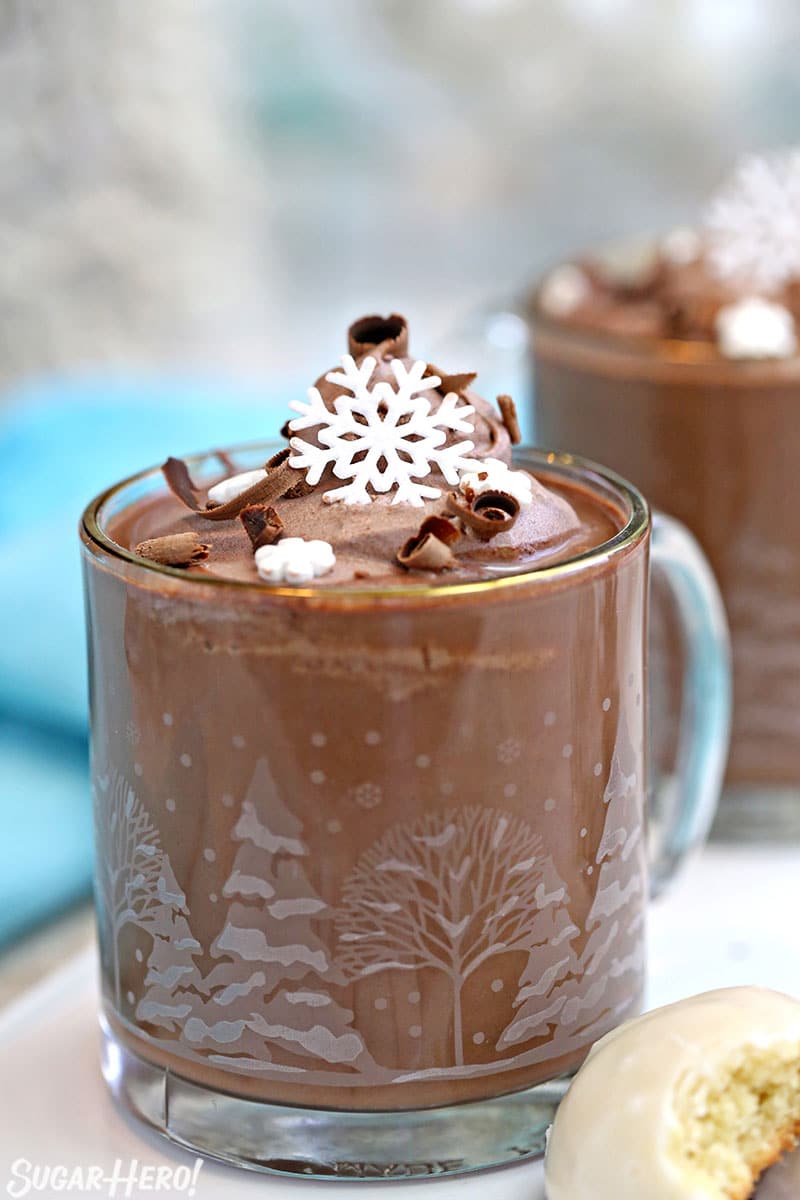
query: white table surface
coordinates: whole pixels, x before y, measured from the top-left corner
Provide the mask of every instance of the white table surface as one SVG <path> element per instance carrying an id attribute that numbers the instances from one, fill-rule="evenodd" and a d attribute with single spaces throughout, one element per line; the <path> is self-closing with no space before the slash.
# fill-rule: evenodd
<path id="1" fill-rule="evenodd" d="M 159 1165 L 193 1164 L 193 1158 L 118 1110 L 106 1093 L 99 1071 L 96 1019 L 96 960 L 92 950 L 73 959 L 0 1014 L 0 1195 L 6 1195 L 12 1162 L 23 1157 L 36 1164 L 113 1168 L 116 1159 Z M 650 1004 L 655 1005 L 713 987 L 752 983 L 774 987 L 800 996 L 800 937 L 797 924 L 800 895 L 800 848 L 739 849 L 712 847 L 689 867 L 672 890 L 652 907 L 650 930 Z M 233 1200 L 259 1193 L 273 1200 L 317 1196 L 359 1196 L 364 1200 L 413 1190 L 414 1196 L 427 1190 L 433 1200 L 470 1200 L 543 1200 L 542 1166 L 529 1164 L 459 1179 L 387 1184 L 293 1181 L 241 1171 L 206 1161 L 200 1172 L 195 1193 L 199 1200 Z M 759 1191 L 759 1200 L 796 1200 L 800 1195 L 800 1152 L 770 1174 Z M 30 1197 L 56 1194 L 30 1190 Z"/>

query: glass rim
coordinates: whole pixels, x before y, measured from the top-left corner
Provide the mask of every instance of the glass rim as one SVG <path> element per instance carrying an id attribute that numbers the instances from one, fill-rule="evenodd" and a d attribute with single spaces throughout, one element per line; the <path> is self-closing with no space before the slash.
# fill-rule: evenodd
<path id="1" fill-rule="evenodd" d="M 348 586 L 316 584 L 299 586 L 275 585 L 263 581 L 232 579 L 192 572 L 186 568 L 167 566 L 145 558 L 115 542 L 101 525 L 101 512 L 109 502 L 132 486 L 161 473 L 161 465 L 151 466 L 133 474 L 104 489 L 89 502 L 81 516 L 80 527 L 91 547 L 96 547 L 116 559 L 155 577 L 177 580 L 188 586 L 216 587 L 262 595 L 298 599 L 324 599 L 328 605 L 351 600 L 429 599 L 435 596 L 460 596 L 513 587 L 566 576 L 590 569 L 630 549 L 647 534 L 652 520 L 649 505 L 637 488 L 611 469 L 577 455 L 522 445 L 514 448 L 514 459 L 526 460 L 542 470 L 591 482 L 593 478 L 612 488 L 627 504 L 629 511 L 624 525 L 612 538 L 555 564 L 483 579 L 449 583 L 382 586 L 363 584 Z M 224 447 L 224 452 L 231 455 L 257 451 L 273 452 L 285 445 L 277 439 L 259 440 Z M 183 456 L 190 471 L 219 452 L 216 448 Z"/>

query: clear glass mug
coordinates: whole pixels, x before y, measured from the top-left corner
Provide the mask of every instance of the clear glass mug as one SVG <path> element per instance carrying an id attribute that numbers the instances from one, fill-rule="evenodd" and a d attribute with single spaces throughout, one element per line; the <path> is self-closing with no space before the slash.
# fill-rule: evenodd
<path id="1" fill-rule="evenodd" d="M 673 521 L 651 518 L 643 497 L 616 475 L 571 457 L 522 450 L 518 464 L 582 490 L 619 514 L 620 533 L 600 547 L 554 567 L 477 583 L 377 591 L 277 587 L 219 580 L 152 564 L 114 543 L 113 523 L 163 486 L 159 471 L 148 471 L 111 489 L 88 506 L 81 525 L 87 602 L 105 1078 L 116 1097 L 157 1130 L 204 1153 L 264 1170 L 318 1177 L 388 1178 L 464 1172 L 538 1154 L 565 1080 L 599 1036 L 638 1010 L 642 1002 L 646 897 L 704 837 L 713 814 L 726 748 L 729 699 L 726 628 L 713 578 L 690 535 Z M 651 553 L 653 568 L 681 614 L 691 703 L 679 742 L 679 768 L 668 819 L 645 828 L 645 638 Z M 242 469 L 263 462 L 275 447 L 262 445 L 233 451 Z M 193 476 L 208 479 L 219 465 L 212 454 L 189 460 Z"/>
<path id="2" fill-rule="evenodd" d="M 723 358 L 709 343 L 580 329 L 541 312 L 535 292 L 526 303 L 473 314 L 450 340 L 446 353 L 457 351 L 486 377 L 485 364 L 496 381 L 517 379 L 517 396 L 527 396 L 537 442 L 578 452 L 609 465 L 635 483 L 654 506 L 676 517 L 695 534 L 717 578 L 730 621 L 734 691 L 731 749 L 713 836 L 742 841 L 800 840 L 800 659 L 797 652 L 800 599 L 800 474 L 800 359 L 735 362 Z M 669 774 L 672 737 L 681 700 L 673 681 L 662 688 L 654 706 L 660 711 L 650 768 L 660 777 Z M 651 658 L 667 663 L 681 652 L 667 608 L 661 608 L 651 630 Z M 634 260 L 646 243 L 639 239 L 629 243 Z M 626 254 L 627 243 L 611 248 L 618 261 Z"/>

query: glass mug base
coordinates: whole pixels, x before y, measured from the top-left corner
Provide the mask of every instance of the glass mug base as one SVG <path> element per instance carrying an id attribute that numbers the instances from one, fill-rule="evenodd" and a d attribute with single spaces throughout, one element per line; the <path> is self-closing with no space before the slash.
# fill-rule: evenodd
<path id="1" fill-rule="evenodd" d="M 570 1079 L 563 1077 L 524 1091 L 476 1102 L 424 1110 L 368 1113 L 280 1106 L 219 1093 L 187 1080 L 171 1070 L 153 1065 L 122 1044 L 101 1016 L 103 1075 L 115 1099 L 150 1127 L 181 1146 L 232 1165 L 292 1178 L 367 1180 L 422 1178 L 465 1174 L 537 1158 L 544 1153 L 546 1133 Z"/>

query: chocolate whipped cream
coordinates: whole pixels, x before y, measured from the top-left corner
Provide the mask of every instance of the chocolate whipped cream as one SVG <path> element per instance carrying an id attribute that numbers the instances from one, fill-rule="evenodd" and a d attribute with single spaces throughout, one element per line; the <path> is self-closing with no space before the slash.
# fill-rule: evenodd
<path id="1" fill-rule="evenodd" d="M 313 581 L 327 587 L 364 584 L 386 586 L 460 582 L 545 566 L 582 553 L 616 533 L 616 515 L 602 510 L 578 490 L 546 485 L 525 471 L 523 503 L 503 494 L 503 474 L 497 486 L 499 509 L 492 507 L 491 493 L 472 497 L 433 460 L 429 472 L 411 482 L 435 494 L 416 503 L 397 503 L 397 489 L 381 494 L 369 486 L 367 503 L 329 502 L 342 483 L 330 464 L 313 486 L 306 482 L 311 472 L 291 466 L 303 452 L 297 445 L 323 446 L 327 428 L 322 423 L 296 433 L 297 418 L 290 418 L 283 430 L 289 437 L 286 453 L 274 455 L 275 466 L 266 465 L 266 478 L 283 469 L 286 489 L 269 503 L 279 533 L 274 542 L 287 538 L 326 542 L 332 549 L 336 564 Z M 225 473 L 196 489 L 196 511 L 168 492 L 135 507 L 112 526 L 115 539 L 128 549 L 144 546 L 144 556 L 153 557 L 152 541 L 194 532 L 203 549 L 192 556 L 191 574 L 257 582 L 259 577 L 250 536 L 239 512 L 222 521 L 205 515 L 214 485 L 236 473 L 235 464 L 228 463 Z M 425 362 L 425 374 L 413 400 L 428 407 L 437 450 L 467 445 L 459 460 L 473 465 L 459 475 L 476 475 L 479 490 L 481 471 L 511 464 L 511 436 L 497 409 L 470 389 L 473 374 L 450 375 Z M 381 387 L 398 390 L 397 363 L 411 371 L 416 360 L 409 356 L 407 326 L 402 317 L 365 317 L 349 329 L 348 350 L 355 370 L 363 370 L 368 359 L 375 361 L 368 387 L 377 395 Z M 433 559 L 411 553 L 429 517 L 442 518 L 448 553 Z M 336 405 L 354 401 L 347 388 L 329 378 L 341 370 L 334 367 L 313 384 L 328 414 L 335 418 Z M 467 432 L 436 428 L 435 421 L 444 404 L 466 413 L 461 423 Z M 470 498 L 477 507 L 478 520 L 470 522 Z M 488 508 L 496 520 L 479 518 Z"/>

